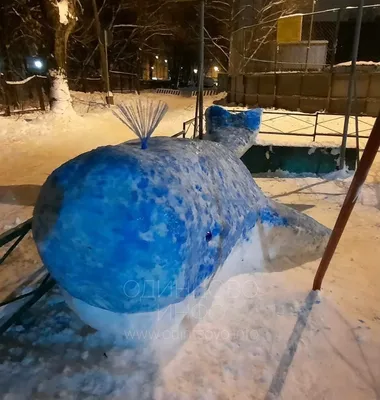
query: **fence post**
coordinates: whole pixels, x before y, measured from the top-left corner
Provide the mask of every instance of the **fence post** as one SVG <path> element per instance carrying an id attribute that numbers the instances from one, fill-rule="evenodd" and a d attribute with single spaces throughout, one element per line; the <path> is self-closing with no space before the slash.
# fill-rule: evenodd
<path id="1" fill-rule="evenodd" d="M 4 75 L 0 73 L 0 85 L 4 94 L 5 106 L 5 116 L 10 116 L 10 105 L 8 93 L 7 84 Z"/>
<path id="2" fill-rule="evenodd" d="M 139 75 L 137 74 L 135 75 L 136 85 L 136 90 L 137 92 L 139 96 L 140 94 L 140 82 Z"/>
<path id="3" fill-rule="evenodd" d="M 42 87 L 41 80 L 43 78 L 40 78 L 37 76 L 36 75 L 34 79 L 36 80 L 35 85 L 35 86 L 37 93 L 41 110 L 44 111 L 46 110 L 44 100 Z"/>
<path id="4" fill-rule="evenodd" d="M 123 83 L 122 74 L 119 73 L 120 88 L 120 92 L 123 93 Z"/>
<path id="5" fill-rule="evenodd" d="M 82 86 L 84 93 L 87 93 L 87 80 L 86 76 L 83 76 L 83 74 L 81 79 L 82 81 Z"/>
<path id="6" fill-rule="evenodd" d="M 315 142 L 317 134 L 318 122 L 319 116 L 319 112 L 316 113 L 315 123 L 313 137 L 313 142 Z"/>

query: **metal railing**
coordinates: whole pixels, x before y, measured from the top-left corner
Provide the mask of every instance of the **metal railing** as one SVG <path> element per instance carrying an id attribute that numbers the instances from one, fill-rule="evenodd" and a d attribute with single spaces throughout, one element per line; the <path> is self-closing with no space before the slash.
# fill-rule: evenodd
<path id="1" fill-rule="evenodd" d="M 196 139 L 198 136 L 199 132 L 198 125 L 195 124 L 195 117 L 184 122 L 183 123 L 183 127 L 181 131 L 171 136 L 173 138 L 177 138 L 179 137 L 191 139 Z M 204 126 L 204 132 L 206 131 L 205 128 L 205 123 Z M 204 120 L 205 122 L 205 117 Z"/>
<path id="2" fill-rule="evenodd" d="M 312 141 L 316 141 L 317 137 L 342 137 L 342 132 L 328 124 L 334 122 L 344 119 L 344 116 L 340 115 L 321 112 L 311 113 L 276 111 L 264 111 L 259 135 L 275 135 L 308 137 L 312 138 Z M 196 139 L 198 130 L 195 126 L 195 118 L 187 120 L 183 124 L 183 130 L 172 136 L 172 138 L 179 137 Z M 283 119 L 288 118 L 304 125 L 303 127 L 290 130 L 285 130 L 271 125 L 274 121 Z M 359 121 L 361 125 L 366 127 L 359 130 L 363 133 L 371 131 L 373 125 L 365 120 L 369 117 L 352 116 L 351 119 L 355 121 L 356 126 Z M 357 136 L 356 131 L 349 133 L 348 138 L 368 139 L 369 135 L 360 134 Z M 231 109 L 230 112 L 241 112 L 244 110 L 238 109 Z M 326 121 L 321 117 L 329 117 Z M 320 131 L 321 127 L 325 131 Z"/>
<path id="3" fill-rule="evenodd" d="M 0 335 L 4 333 L 14 324 L 18 322 L 21 316 L 45 294 L 53 288 L 56 282 L 50 276 L 47 272 L 37 283 L 37 288 L 21 295 L 16 293 L 20 291 L 20 288 L 16 289 L 13 293 L 0 303 L 0 308 L 7 306 L 13 303 L 20 302 L 20 307 L 14 312 L 8 316 L 5 316 L 0 322 Z M 14 241 L 13 243 L 0 259 L 0 267 L 21 242 L 29 232 L 32 226 L 32 219 L 30 219 L 0 235 L 0 248 L 5 246 Z"/>

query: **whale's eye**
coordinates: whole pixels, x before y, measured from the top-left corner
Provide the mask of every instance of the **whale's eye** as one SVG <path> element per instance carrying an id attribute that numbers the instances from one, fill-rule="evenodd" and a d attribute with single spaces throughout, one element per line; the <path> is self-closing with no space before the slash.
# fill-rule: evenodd
<path id="1" fill-rule="evenodd" d="M 212 234 L 209 230 L 206 234 L 206 241 L 209 242 L 212 238 Z"/>

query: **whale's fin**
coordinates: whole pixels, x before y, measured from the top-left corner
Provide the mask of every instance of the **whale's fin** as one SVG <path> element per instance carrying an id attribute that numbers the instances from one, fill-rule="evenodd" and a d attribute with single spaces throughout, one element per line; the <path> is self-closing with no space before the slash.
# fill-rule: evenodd
<path id="1" fill-rule="evenodd" d="M 262 114 L 262 109 L 258 108 L 239 112 L 231 112 L 219 106 L 211 106 L 206 111 L 206 122 L 207 134 L 205 135 L 205 139 L 221 143 L 235 153 L 239 158 L 254 144 L 260 129 Z"/>

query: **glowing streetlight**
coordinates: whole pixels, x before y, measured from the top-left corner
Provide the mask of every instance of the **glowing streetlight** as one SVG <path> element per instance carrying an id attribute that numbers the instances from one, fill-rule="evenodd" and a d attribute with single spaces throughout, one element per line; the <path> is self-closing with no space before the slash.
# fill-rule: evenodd
<path id="1" fill-rule="evenodd" d="M 42 69 L 43 67 L 43 62 L 40 60 L 35 60 L 34 62 L 34 66 L 39 69 Z"/>
<path id="2" fill-rule="evenodd" d="M 159 57 L 157 54 L 155 57 L 158 61 Z"/>
<path id="3" fill-rule="evenodd" d="M 167 59 L 163 60 L 166 62 L 164 63 L 168 63 L 168 60 Z"/>

